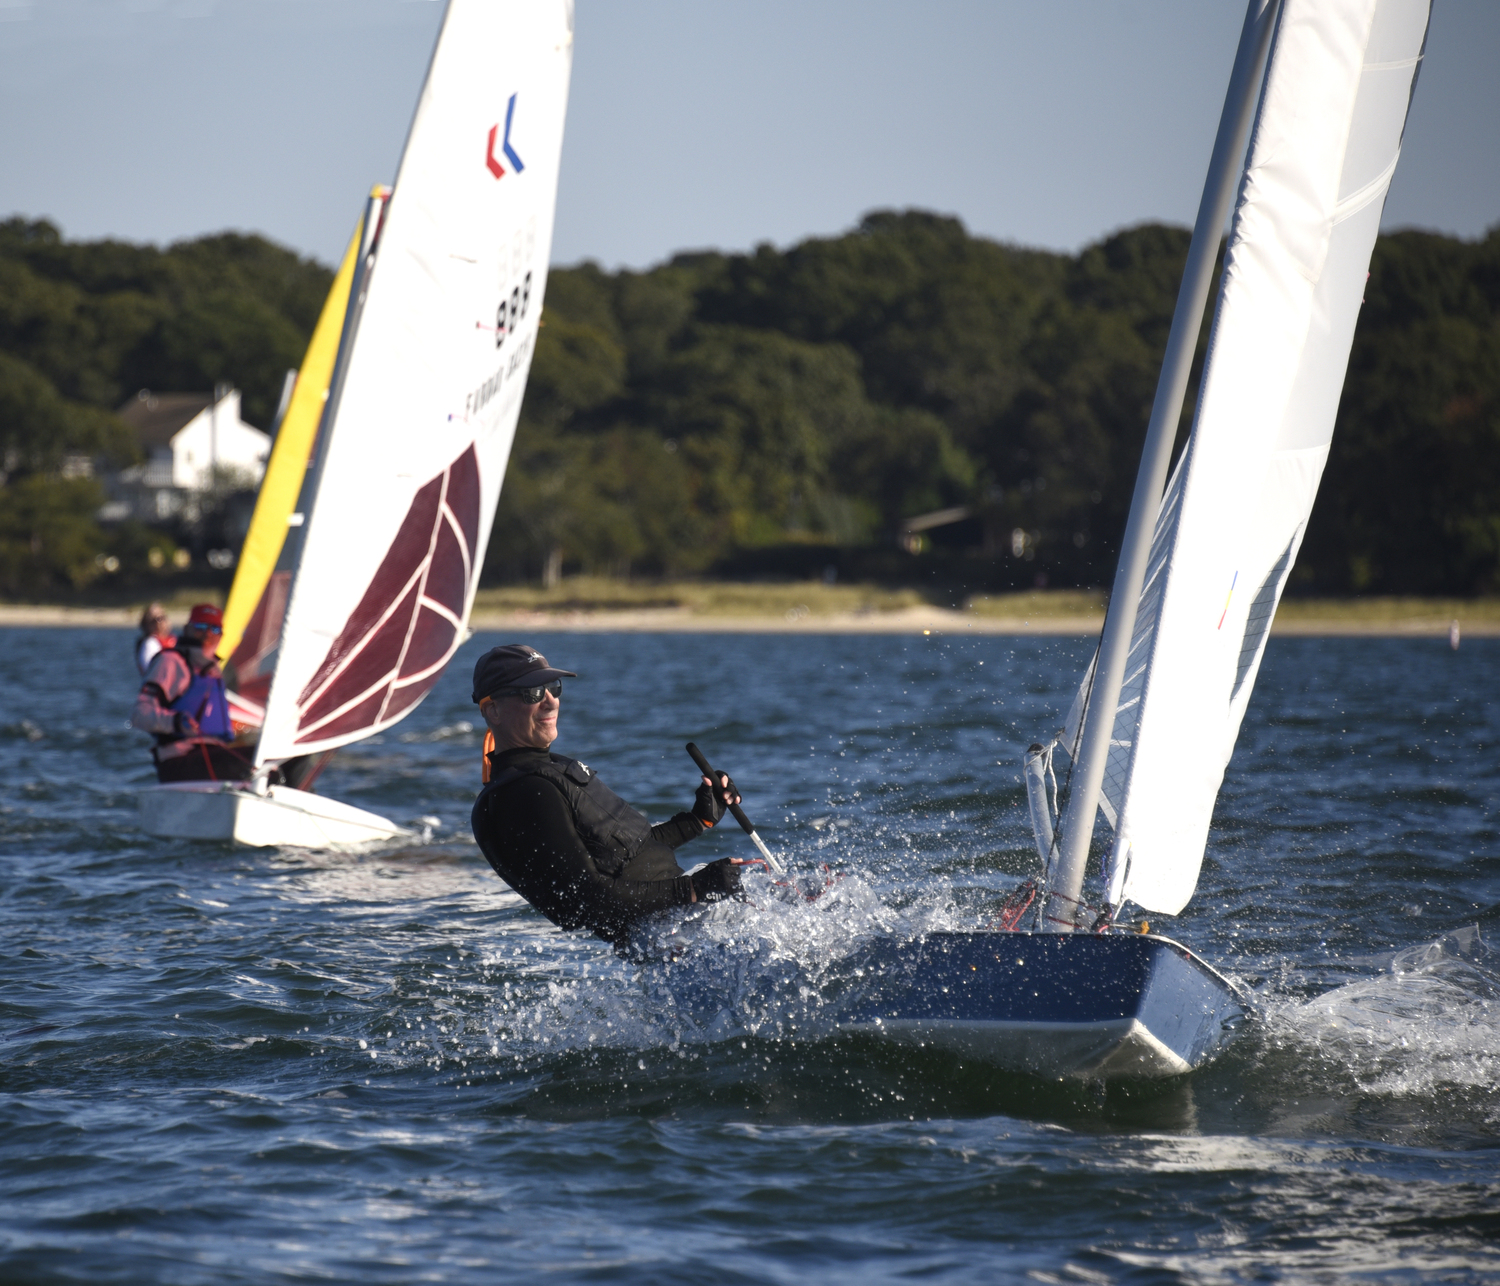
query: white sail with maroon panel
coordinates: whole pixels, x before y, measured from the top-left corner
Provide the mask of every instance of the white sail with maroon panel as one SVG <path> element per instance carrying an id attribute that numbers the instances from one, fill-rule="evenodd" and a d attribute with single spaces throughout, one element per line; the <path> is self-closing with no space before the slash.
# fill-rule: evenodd
<path id="1" fill-rule="evenodd" d="M 373 197 L 311 473 L 301 496 L 268 611 L 285 604 L 275 649 L 271 616 L 257 622 L 256 657 L 274 661 L 256 756 L 256 783 L 192 783 L 192 789 L 157 789 L 141 810 L 152 833 L 292 844 L 359 842 L 404 833 L 384 817 L 265 783 L 267 770 L 290 759 L 324 752 L 377 733 L 406 717 L 429 692 L 466 636 L 467 622 L 516 426 L 542 311 L 572 57 L 571 0 L 450 0 L 391 194 Z"/>
<path id="2" fill-rule="evenodd" d="M 318 477 L 290 597 L 258 752 L 260 764 L 332 748 L 378 732 L 403 718 L 426 695 L 461 642 L 520 410 L 545 288 L 572 49 L 570 4 L 456 0 L 446 15 L 369 271 L 354 309 L 353 336 L 331 394 Z"/>

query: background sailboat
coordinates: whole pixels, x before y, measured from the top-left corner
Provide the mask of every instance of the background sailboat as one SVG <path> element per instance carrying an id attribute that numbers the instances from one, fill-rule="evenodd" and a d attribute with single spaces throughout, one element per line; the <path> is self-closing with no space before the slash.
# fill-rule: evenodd
<path id="1" fill-rule="evenodd" d="M 1070 718 L 1065 746 L 1074 759 L 1070 797 L 1059 823 L 1037 785 L 1045 776 L 1044 752 L 1030 758 L 1027 775 L 1046 873 L 1037 933 L 947 934 L 913 946 L 887 945 L 871 963 L 881 986 L 862 1023 L 885 1034 L 976 1052 L 1018 1069 L 1050 1074 L 1164 1075 L 1189 1069 L 1217 1050 L 1240 1008 L 1228 984 L 1187 949 L 1162 937 L 1111 933 L 1125 902 L 1173 915 L 1187 905 L 1197 881 L 1215 800 L 1258 671 L 1271 621 L 1299 547 L 1327 454 L 1381 209 L 1392 178 L 1425 40 L 1430 0 L 1251 0 L 1174 320 L 1104 633 Z M 1194 428 L 1169 486 L 1162 492 L 1219 233 L 1237 176 L 1238 195 Z M 1098 906 L 1086 905 L 1081 894 L 1097 808 L 1118 828 Z M 1258 99 L 1248 153 L 1239 170 L 1244 121 Z"/>
<path id="2" fill-rule="evenodd" d="M 366 220 L 362 212 L 325 301 L 280 423 L 225 607 L 222 652 L 238 718 L 258 731 L 262 723 L 291 580 L 293 548 L 287 549 L 289 531 L 304 520 L 299 504 L 307 483 L 344 330 L 355 271 L 367 246 L 364 235 Z M 380 187 L 371 192 L 371 203 L 383 202 L 390 190 Z"/>
<path id="3" fill-rule="evenodd" d="M 431 689 L 463 639 L 530 367 L 545 288 L 572 53 L 572 8 L 565 0 L 536 3 L 451 0 L 443 22 L 392 193 L 373 197 L 361 225 L 341 335 L 307 477 L 297 479 L 295 448 L 276 480 L 285 541 L 274 559 L 275 517 L 269 505 L 253 577 L 266 577 L 234 654 L 242 693 L 271 669 L 256 757 L 258 770 L 370 736 L 404 718 Z M 264 770 L 249 789 L 226 783 L 184 783 L 145 791 L 142 816 L 152 833 L 238 839 L 250 843 L 349 842 L 397 833 L 387 820 L 299 791 L 267 785 Z M 271 567 L 287 571 L 283 619 L 273 630 L 281 588 Z M 307 380 L 302 406 L 318 394 L 316 374 Z"/>

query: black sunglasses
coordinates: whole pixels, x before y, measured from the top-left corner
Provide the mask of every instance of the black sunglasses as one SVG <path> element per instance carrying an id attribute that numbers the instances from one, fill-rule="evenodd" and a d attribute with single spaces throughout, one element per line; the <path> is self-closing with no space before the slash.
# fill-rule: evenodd
<path id="1" fill-rule="evenodd" d="M 493 698 L 511 697 L 528 704 L 536 704 L 541 702 L 547 693 L 560 700 L 563 687 L 561 678 L 547 684 L 538 686 L 501 688 L 492 694 Z"/>

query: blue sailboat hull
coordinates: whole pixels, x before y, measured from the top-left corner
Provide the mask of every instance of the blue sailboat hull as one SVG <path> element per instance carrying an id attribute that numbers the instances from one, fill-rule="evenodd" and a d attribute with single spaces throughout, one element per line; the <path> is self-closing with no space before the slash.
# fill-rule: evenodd
<path id="1" fill-rule="evenodd" d="M 1182 1074 L 1210 1060 L 1230 1038 L 1245 1009 L 1228 982 L 1181 944 L 1156 935 L 1079 933 L 1067 935 L 987 931 L 933 933 L 914 941 L 883 940 L 872 947 L 861 962 L 860 999 L 846 1027 L 909 1044 L 943 1049 L 1013 1071 L 1049 1077 L 1111 1078 L 1159 1078 Z"/>

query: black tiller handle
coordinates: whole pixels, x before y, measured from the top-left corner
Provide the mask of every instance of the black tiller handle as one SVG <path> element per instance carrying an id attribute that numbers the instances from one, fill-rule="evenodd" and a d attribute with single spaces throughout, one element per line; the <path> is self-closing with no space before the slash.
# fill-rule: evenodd
<path id="1" fill-rule="evenodd" d="M 686 749 L 706 778 L 718 789 L 713 770 L 708 761 L 695 743 L 690 742 L 686 744 Z M 738 823 L 747 834 L 754 835 L 755 829 L 739 804 L 731 804 L 727 807 Z"/>

